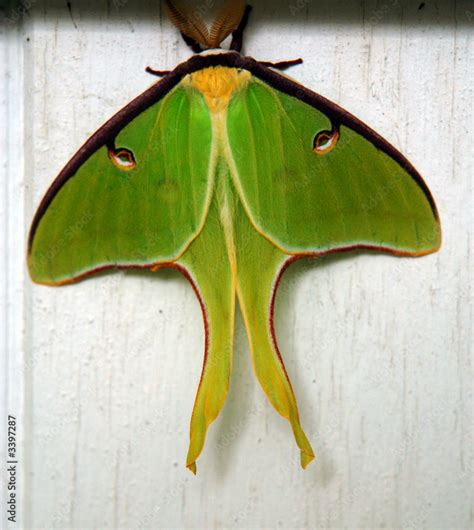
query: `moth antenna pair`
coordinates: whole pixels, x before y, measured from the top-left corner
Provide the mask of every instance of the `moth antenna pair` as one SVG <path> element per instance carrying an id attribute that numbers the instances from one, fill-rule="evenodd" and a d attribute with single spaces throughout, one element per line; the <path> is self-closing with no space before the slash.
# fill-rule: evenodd
<path id="1" fill-rule="evenodd" d="M 190 6 L 186 7 L 179 1 L 165 0 L 165 10 L 168 17 L 179 30 L 187 44 L 197 53 L 201 52 L 205 49 L 218 48 L 220 45 L 231 33 L 238 32 L 231 45 L 231 49 L 240 50 L 242 42 L 242 33 L 248 18 L 248 14 L 250 10 L 250 6 L 246 6 L 245 0 L 228 0 L 218 12 L 215 17 L 209 30 L 201 16 L 198 8 L 190 9 Z"/>

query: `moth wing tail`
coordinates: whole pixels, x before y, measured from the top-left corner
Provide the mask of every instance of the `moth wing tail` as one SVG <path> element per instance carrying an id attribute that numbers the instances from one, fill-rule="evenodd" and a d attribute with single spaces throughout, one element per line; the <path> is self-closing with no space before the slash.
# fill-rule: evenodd
<path id="1" fill-rule="evenodd" d="M 217 417 L 224 404 L 229 387 L 232 367 L 235 300 L 235 292 L 234 277 L 229 262 L 214 206 L 212 204 L 207 222 L 202 231 L 179 261 L 180 266 L 184 268 L 192 283 L 201 305 L 205 327 L 205 348 L 203 368 L 191 418 L 190 431 L 190 440 L 186 463 L 186 467 L 195 474 L 196 470 L 196 461 L 203 449 L 208 427 Z"/>
<path id="2" fill-rule="evenodd" d="M 314 458 L 314 452 L 301 426 L 296 399 L 278 347 L 273 325 L 273 308 L 276 290 L 282 273 L 290 258 L 253 229 L 249 227 L 248 231 L 242 230 L 244 244 L 240 245 L 241 250 L 238 258 L 237 293 L 251 348 L 254 371 L 268 399 L 278 413 L 290 422 L 296 442 L 301 452 L 301 464 L 304 469 Z"/>

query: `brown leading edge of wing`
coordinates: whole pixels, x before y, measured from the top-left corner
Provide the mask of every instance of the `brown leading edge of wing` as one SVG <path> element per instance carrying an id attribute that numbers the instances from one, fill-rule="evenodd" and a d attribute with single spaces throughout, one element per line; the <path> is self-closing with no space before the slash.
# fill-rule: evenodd
<path id="1" fill-rule="evenodd" d="M 298 99 L 308 104 L 327 115 L 337 129 L 341 124 L 362 135 L 376 147 L 397 162 L 414 179 L 425 195 L 431 207 L 435 219 L 439 222 L 439 216 L 433 196 L 421 175 L 406 157 L 392 145 L 376 132 L 359 119 L 336 104 L 287 77 L 258 63 L 248 65 L 251 73 L 272 87 Z"/>
<path id="2" fill-rule="evenodd" d="M 243 56 L 236 52 L 225 52 L 221 54 L 205 55 L 194 55 L 187 61 L 180 64 L 172 71 L 124 107 L 93 134 L 76 153 L 66 165 L 53 182 L 40 203 L 32 223 L 28 240 L 28 251 L 31 250 L 33 239 L 39 223 L 46 210 L 63 185 L 75 174 L 80 166 L 101 147 L 112 142 L 119 132 L 136 117 L 163 97 L 178 84 L 187 74 L 213 66 L 224 66 L 245 69 L 270 86 L 302 101 L 325 113 L 335 126 L 344 125 L 361 134 L 375 146 L 395 160 L 399 165 L 409 173 L 424 193 L 431 207 L 436 220 L 440 220 L 433 196 L 420 174 L 404 155 L 372 129 L 360 120 L 331 101 L 283 75 L 260 63 L 251 57 Z"/>

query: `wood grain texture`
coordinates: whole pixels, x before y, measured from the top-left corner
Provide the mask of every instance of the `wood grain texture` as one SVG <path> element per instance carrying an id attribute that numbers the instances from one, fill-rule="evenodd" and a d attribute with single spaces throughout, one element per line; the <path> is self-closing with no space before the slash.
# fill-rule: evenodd
<path id="1" fill-rule="evenodd" d="M 4 463 L 11 460 L 7 452 L 8 423 L 10 415 L 16 418 L 16 436 L 17 461 L 15 475 L 15 490 L 9 489 L 10 484 L 6 463 L 0 478 L 0 502 L 5 508 L 11 493 L 15 493 L 17 498 L 23 498 L 25 464 L 26 460 L 22 445 L 25 434 L 24 409 L 24 401 L 26 393 L 26 364 L 24 336 L 27 325 L 27 318 L 25 312 L 25 280 L 23 234 L 27 229 L 25 221 L 24 155 L 23 144 L 24 127 L 22 97 L 17 97 L 23 93 L 23 71 L 16 66 L 23 60 L 22 45 L 15 32 L 7 31 L 6 25 L 0 24 L 0 149 L 5 155 L 0 164 L 0 246 L 2 258 L 0 268 L 1 272 L 0 295 L 1 306 L 0 347 L 0 376 L 2 380 L 2 390 L 0 394 L 1 425 L 0 430 L 0 457 Z M 7 528 L 7 507 L 1 514 L 1 526 Z M 16 519 L 18 526 L 22 524 L 22 514 L 18 509 Z"/>
<path id="2" fill-rule="evenodd" d="M 316 451 L 316 463 L 302 473 L 289 427 L 269 406 L 253 374 L 241 315 L 237 317 L 234 368 L 229 398 L 210 435 L 195 478 L 184 468 L 189 420 L 201 367 L 204 341 L 200 308 L 191 287 L 176 272 L 112 274 L 60 289 L 30 285 L 22 259 L 29 224 L 42 194 L 70 156 L 104 121 L 155 80 L 143 72 L 145 66 L 168 70 L 190 55 L 174 29 L 161 15 L 156 1 L 71 2 L 37 0 L 25 17 L 15 21 L 15 7 L 6 8 L 1 45 L 10 59 L 1 66 L 10 80 L 1 106 L 9 127 L 8 158 L 19 163 L 2 167 L 9 185 L 1 187 L 6 255 L 16 257 L 2 261 L 8 316 L 3 326 L 15 340 L 8 344 L 21 368 L 25 417 L 23 520 L 26 528 L 391 528 L 472 528 L 472 332 L 471 261 L 472 233 L 473 58 L 472 3 L 426 0 L 424 9 L 409 0 L 321 2 L 291 0 L 256 2 L 243 51 L 261 60 L 284 60 L 302 56 L 306 62 L 288 72 L 296 79 L 354 113 L 404 152 L 426 179 L 440 210 L 444 242 L 440 253 L 416 260 L 379 255 L 343 256 L 296 264 L 285 273 L 276 304 L 276 332 L 300 406 L 302 423 Z"/>

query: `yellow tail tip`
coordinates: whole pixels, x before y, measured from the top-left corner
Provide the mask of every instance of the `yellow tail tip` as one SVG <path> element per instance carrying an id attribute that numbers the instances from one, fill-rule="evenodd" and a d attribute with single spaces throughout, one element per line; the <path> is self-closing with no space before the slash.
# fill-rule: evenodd
<path id="1" fill-rule="evenodd" d="M 195 461 L 191 463 L 186 465 L 187 469 L 188 468 L 195 476 L 197 472 L 196 464 Z"/>
<path id="2" fill-rule="evenodd" d="M 313 453 L 308 453 L 301 451 L 301 465 L 303 469 L 307 469 L 305 468 L 313 461 L 315 457 Z"/>

